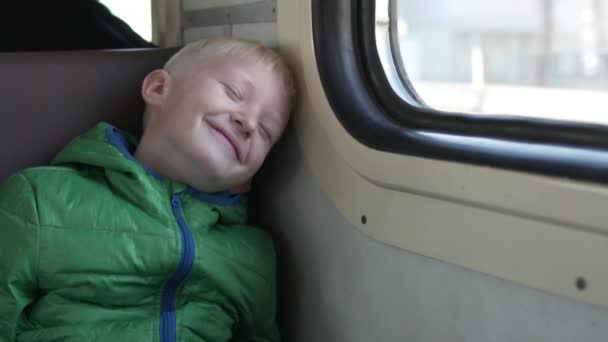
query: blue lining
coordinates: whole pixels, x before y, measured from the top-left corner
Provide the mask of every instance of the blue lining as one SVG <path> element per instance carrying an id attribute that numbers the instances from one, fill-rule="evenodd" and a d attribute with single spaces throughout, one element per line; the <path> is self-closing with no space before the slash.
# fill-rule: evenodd
<path id="1" fill-rule="evenodd" d="M 176 325 L 175 302 L 175 297 L 177 289 L 191 271 L 193 266 L 195 254 L 195 248 L 193 238 L 181 213 L 181 203 L 178 192 L 172 195 L 170 200 L 173 214 L 180 229 L 181 240 L 182 244 L 182 250 L 180 262 L 177 270 L 167 282 L 162 291 L 160 313 L 160 342 L 176 342 Z"/>
<path id="2" fill-rule="evenodd" d="M 106 136 L 109 142 L 112 145 L 122 153 L 125 158 L 134 162 L 145 170 L 145 172 L 159 180 L 164 180 L 165 178 L 158 173 L 142 164 L 133 156 L 128 142 L 119 130 L 114 127 L 110 126 L 105 129 Z M 200 191 L 188 186 L 187 193 L 191 196 L 202 201 L 224 206 L 233 205 L 239 201 L 244 194 L 232 194 L 228 191 L 224 191 L 215 193 L 208 193 Z"/>
<path id="3" fill-rule="evenodd" d="M 199 191 L 189 186 L 186 192 L 191 196 L 199 200 L 225 206 L 233 205 L 239 201 L 244 195 L 243 193 L 236 194 L 232 194 L 228 191 L 219 192 L 215 193 L 208 193 Z"/>
<path id="4" fill-rule="evenodd" d="M 151 175 L 159 180 L 163 180 L 165 178 L 153 170 L 140 163 L 132 154 L 129 143 L 124 137 L 119 130 L 114 127 L 109 126 L 105 130 L 106 136 L 110 144 L 111 144 L 123 154 L 123 156 L 129 160 L 134 162 L 145 170 L 145 172 Z"/>

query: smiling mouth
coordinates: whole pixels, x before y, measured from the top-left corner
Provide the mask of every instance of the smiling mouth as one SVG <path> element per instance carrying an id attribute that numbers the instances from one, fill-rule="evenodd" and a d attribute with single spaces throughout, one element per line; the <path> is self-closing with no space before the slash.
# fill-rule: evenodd
<path id="1" fill-rule="evenodd" d="M 208 125 L 219 134 L 223 136 L 226 141 L 230 144 L 233 150 L 236 159 L 240 162 L 241 162 L 241 160 L 239 150 L 236 143 L 234 142 L 232 137 L 220 127 L 218 127 L 212 124 Z"/>

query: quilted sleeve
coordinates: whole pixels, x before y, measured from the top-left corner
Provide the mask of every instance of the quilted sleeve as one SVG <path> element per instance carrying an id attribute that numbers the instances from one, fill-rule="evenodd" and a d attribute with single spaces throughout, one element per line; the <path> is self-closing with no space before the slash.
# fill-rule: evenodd
<path id="1" fill-rule="evenodd" d="M 258 342 L 276 342 L 280 341 L 278 329 L 276 322 L 276 282 L 273 276 L 271 279 L 267 279 L 267 286 L 261 290 L 267 293 L 258 296 L 262 300 L 257 304 L 261 307 L 258 311 L 258 316 L 253 318 L 254 325 L 251 330 L 252 332 L 251 341 Z"/>
<path id="2" fill-rule="evenodd" d="M 37 286 L 36 273 L 38 257 L 38 241 L 39 229 L 35 197 L 31 186 L 23 175 L 18 174 L 11 177 L 0 186 L 0 341 L 15 341 L 17 324 L 25 307 L 33 301 L 35 291 Z"/>
<path id="3" fill-rule="evenodd" d="M 257 229 L 254 229 L 258 232 L 256 238 L 251 240 L 256 242 L 253 250 L 257 251 L 250 256 L 251 266 L 251 272 L 247 272 L 248 276 L 243 275 L 242 282 L 248 298 L 246 309 L 242 313 L 242 328 L 237 341 L 271 342 L 280 341 L 280 337 L 276 321 L 276 299 L 277 295 L 276 276 L 276 259 L 273 241 L 269 235 Z"/>

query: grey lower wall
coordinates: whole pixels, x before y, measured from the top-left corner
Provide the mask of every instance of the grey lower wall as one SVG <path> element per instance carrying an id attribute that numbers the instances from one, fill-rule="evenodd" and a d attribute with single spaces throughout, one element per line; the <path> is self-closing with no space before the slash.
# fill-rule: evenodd
<path id="1" fill-rule="evenodd" d="M 259 225 L 269 228 L 275 237 L 279 260 L 280 304 L 280 322 L 284 341 L 304 342 L 319 341 L 346 342 L 389 341 L 438 342 L 487 342 L 546 341 L 559 342 L 608 341 L 608 310 L 576 302 L 397 249 L 368 238 L 343 219 L 320 189 L 304 159 L 293 133 L 289 131 L 286 137 L 273 152 L 256 180 L 252 197 L 252 219 Z"/>

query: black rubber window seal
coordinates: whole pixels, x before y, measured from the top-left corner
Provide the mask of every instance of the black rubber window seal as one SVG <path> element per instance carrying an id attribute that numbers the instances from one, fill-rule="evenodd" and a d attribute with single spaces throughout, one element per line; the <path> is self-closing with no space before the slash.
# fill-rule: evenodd
<path id="1" fill-rule="evenodd" d="M 350 134 L 361 143 L 377 150 L 436 159 L 453 161 L 604 183 L 608 182 L 608 126 L 498 115 L 480 117 L 462 113 L 445 113 L 420 105 L 408 103 L 395 93 L 386 76 L 376 48 L 375 27 L 375 0 L 312 0 L 313 35 L 316 60 L 323 88 L 330 104 L 339 121 Z M 410 94 L 415 99 L 420 100 L 410 86 Z"/>

